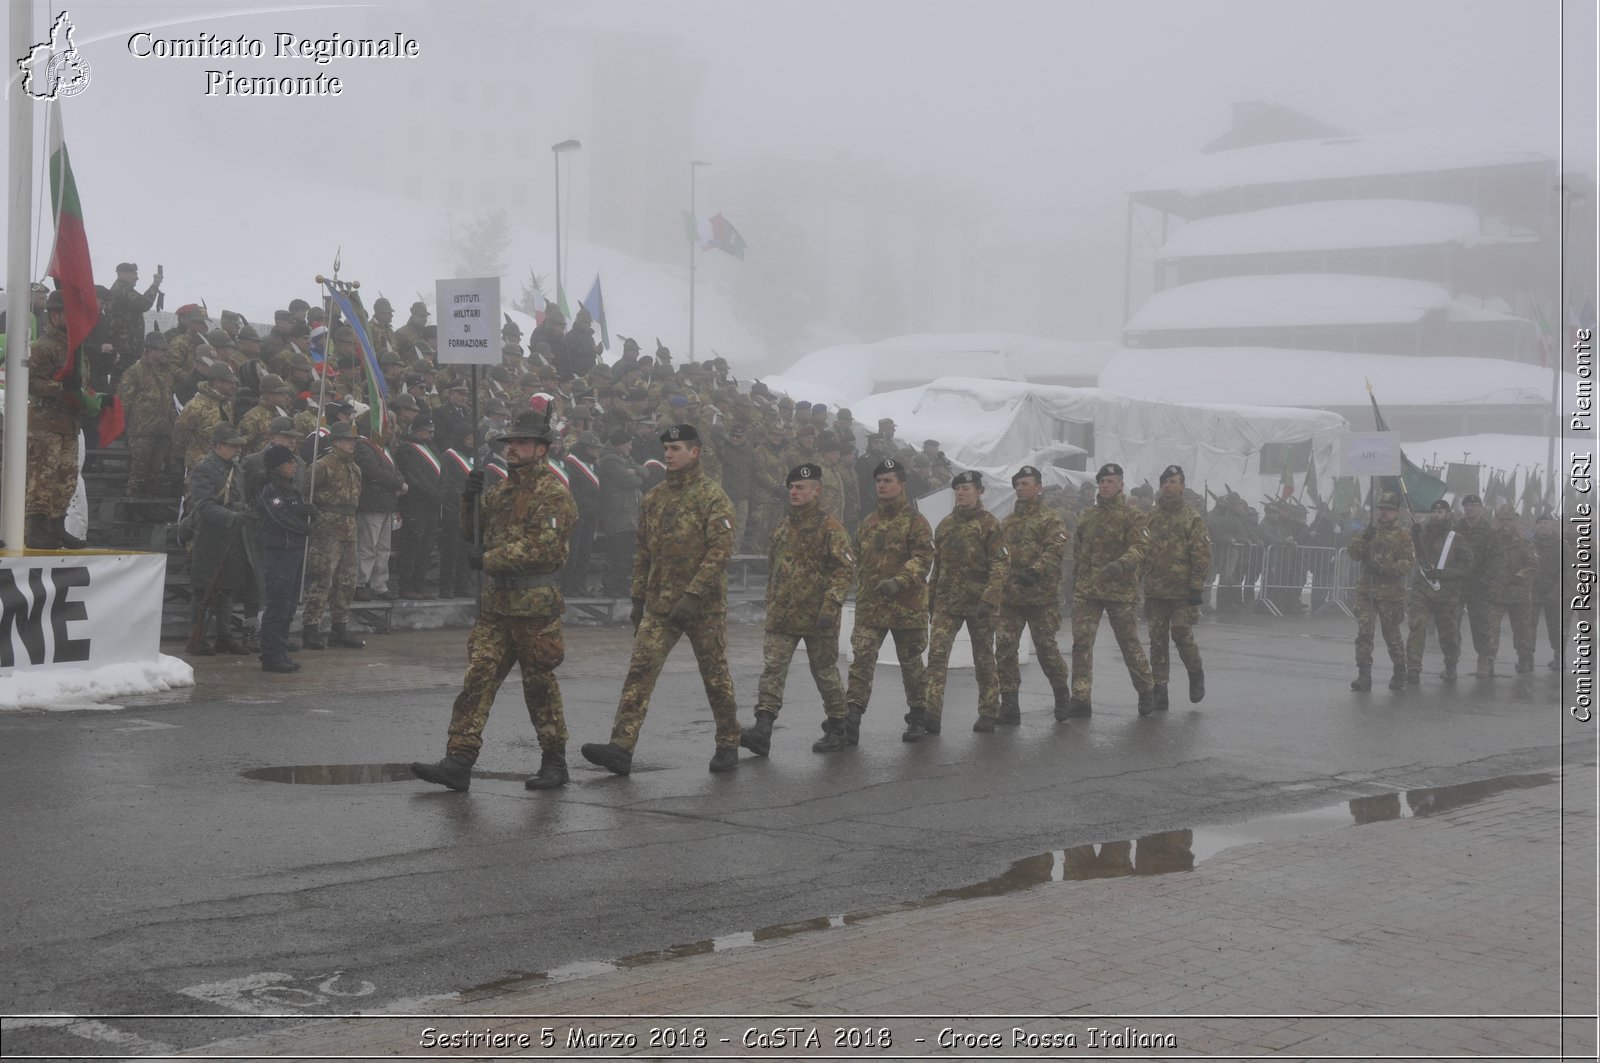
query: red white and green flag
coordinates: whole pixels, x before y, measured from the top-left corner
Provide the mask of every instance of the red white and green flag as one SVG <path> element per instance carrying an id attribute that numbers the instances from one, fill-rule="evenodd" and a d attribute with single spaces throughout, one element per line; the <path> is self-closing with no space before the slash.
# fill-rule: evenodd
<path id="1" fill-rule="evenodd" d="M 747 249 L 745 241 L 731 223 L 720 212 L 708 219 L 700 219 L 685 211 L 683 215 L 687 239 L 699 243 L 703 249 L 719 249 L 742 260 Z"/>

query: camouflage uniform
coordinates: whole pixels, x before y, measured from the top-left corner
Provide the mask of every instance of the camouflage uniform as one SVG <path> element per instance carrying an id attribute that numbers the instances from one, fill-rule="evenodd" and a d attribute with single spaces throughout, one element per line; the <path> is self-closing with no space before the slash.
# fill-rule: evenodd
<path id="1" fill-rule="evenodd" d="M 810 668 L 829 718 L 843 719 L 846 714 L 845 697 L 837 668 L 839 616 L 854 575 L 855 559 L 845 528 L 823 511 L 817 499 L 801 507 L 791 507 L 788 518 L 775 530 L 770 542 L 763 671 L 759 683 L 756 712 L 780 713 L 790 662 L 799 643 L 804 640 Z M 825 628 L 817 626 L 824 609 L 833 618 Z"/>
<path id="2" fill-rule="evenodd" d="M 1355 648 L 1357 668 L 1369 671 L 1373 660 L 1374 626 L 1380 623 L 1390 659 L 1396 671 L 1402 674 L 1407 666 L 1403 627 L 1406 592 L 1405 579 L 1416 559 L 1411 536 L 1398 520 L 1384 528 L 1375 520 L 1348 545 L 1349 557 L 1363 563 L 1355 594 L 1354 611 L 1358 626 Z"/>
<path id="3" fill-rule="evenodd" d="M 1202 659 L 1192 629 L 1198 618 L 1199 606 L 1191 603 L 1202 593 L 1211 563 L 1211 546 L 1204 519 L 1181 496 L 1173 499 L 1162 493 L 1147 518 L 1148 543 L 1144 579 L 1145 612 L 1150 643 L 1149 661 L 1155 685 L 1166 686 L 1169 678 L 1169 641 L 1177 646 L 1180 658 L 1191 678 L 1202 671 Z"/>
<path id="4" fill-rule="evenodd" d="M 1494 550 L 1494 529 L 1489 515 L 1486 510 L 1475 521 L 1463 517 L 1456 526 L 1458 545 L 1463 541 L 1470 547 L 1472 566 L 1462 584 L 1462 594 L 1474 651 L 1480 657 L 1488 654 L 1488 636 L 1487 619 L 1490 606 L 1487 567 Z"/>
<path id="5" fill-rule="evenodd" d="M 994 620 L 1002 604 L 1010 559 L 1000 522 L 980 504 L 970 508 L 956 508 L 940 522 L 935 537 L 927 683 L 924 712 L 935 726 L 941 720 L 949 657 L 956 636 L 963 624 L 967 626 L 979 687 L 979 716 L 993 718 L 999 714 L 999 694 L 994 655 Z"/>
<path id="6" fill-rule="evenodd" d="M 127 364 L 140 356 L 144 348 L 145 338 L 144 316 L 154 304 L 160 287 L 154 281 L 143 294 L 131 282 L 119 277 L 111 286 L 105 318 L 110 328 L 112 341 L 123 364 Z"/>
<path id="7" fill-rule="evenodd" d="M 30 517 L 64 518 L 78 483 L 77 445 L 78 427 L 76 393 L 54 378 L 68 362 L 67 334 L 64 328 L 52 324 L 28 346 L 28 403 L 25 514 Z M 76 361 L 67 378 L 81 380 L 81 362 Z"/>
<path id="8" fill-rule="evenodd" d="M 1481 672 L 1484 656 L 1492 664 L 1498 652 L 1503 618 L 1509 613 L 1515 652 L 1518 657 L 1518 671 L 1530 671 L 1534 653 L 1535 616 L 1533 602 L 1533 578 L 1538 568 L 1534 546 L 1514 525 L 1495 529 L 1493 548 L 1486 572 L 1488 587 L 1488 606 L 1486 620 L 1487 643 L 1479 662 Z"/>
<path id="9" fill-rule="evenodd" d="M 316 632 L 326 605 L 334 625 L 347 624 L 356 578 L 356 516 L 361 490 L 361 473 L 354 456 L 331 447 L 327 453 L 316 461 L 308 478 L 314 489 L 313 502 L 316 508 L 308 554 L 302 625 L 306 632 Z"/>
<path id="10" fill-rule="evenodd" d="M 611 742 L 629 752 L 635 747 L 660 670 L 680 635 L 687 635 L 695 654 L 716 725 L 716 746 L 737 749 L 740 733 L 733 686 L 726 659 L 726 566 L 732 554 L 735 531 L 732 505 L 724 491 L 696 463 L 668 473 L 666 480 L 651 490 L 642 501 L 630 597 L 645 600 L 645 613 L 637 632 L 626 678 L 614 721 Z M 700 602 L 693 616 L 682 629 L 669 622 L 668 613 L 684 595 L 692 595 Z"/>
<path id="11" fill-rule="evenodd" d="M 1143 696 L 1155 686 L 1149 663 L 1138 637 L 1135 604 L 1139 588 L 1139 569 L 1147 554 L 1149 540 L 1144 514 L 1119 494 L 1109 499 L 1097 498 L 1095 505 L 1083 513 L 1074 537 L 1074 595 L 1072 611 L 1072 698 L 1087 704 L 1091 701 L 1094 645 L 1102 611 L 1106 614 L 1135 688 Z"/>
<path id="12" fill-rule="evenodd" d="M 1557 534 L 1543 539 L 1537 536 L 1533 541 L 1537 563 L 1537 574 L 1533 587 L 1534 613 L 1533 634 L 1536 638 L 1538 620 L 1542 617 L 1545 623 L 1548 642 L 1552 651 L 1551 668 L 1558 669 L 1562 658 L 1565 615 L 1562 580 L 1562 542 Z"/>
<path id="13" fill-rule="evenodd" d="M 1463 585 L 1475 564 L 1471 543 L 1458 534 L 1452 545 L 1445 567 L 1437 574 L 1438 590 L 1422 575 L 1413 575 L 1407 607 L 1409 633 L 1406 646 L 1408 678 L 1419 677 L 1426 648 L 1428 623 L 1432 620 L 1437 632 L 1441 653 L 1449 671 L 1453 671 L 1461 650 L 1461 622 L 1464 605 L 1462 595 Z M 1451 529 L 1448 521 L 1438 524 L 1426 520 L 1417 535 L 1418 563 L 1428 567 L 1436 566 L 1446 538 Z"/>
<path id="14" fill-rule="evenodd" d="M 481 496 L 480 522 L 485 580 L 480 611 L 468 640 L 469 663 L 461 691 L 452 707 L 447 754 L 471 764 L 478 760 L 482 733 L 495 697 L 513 664 L 520 667 L 525 702 L 543 753 L 563 752 L 568 738 L 560 689 L 554 673 L 565 657 L 561 618 L 565 606 L 557 576 L 566 559 L 578 512 L 571 496 L 545 461 L 537 461 L 511 470 L 507 480 L 491 483 Z M 474 496 L 462 495 L 460 507 L 460 538 L 471 541 L 474 525 Z"/>
<path id="15" fill-rule="evenodd" d="M 173 445 L 182 454 L 186 469 L 191 469 L 205 458 L 210 451 L 211 434 L 216 425 L 223 422 L 233 423 L 233 400 L 216 392 L 210 383 L 203 383 L 178 415 L 173 432 Z"/>
<path id="16" fill-rule="evenodd" d="M 269 425 L 279 417 L 288 416 L 288 411 L 281 409 L 266 399 L 262 399 L 260 403 L 245 413 L 238 422 L 237 427 L 247 439 L 246 452 L 253 453 L 262 448 L 269 433 Z"/>
<path id="17" fill-rule="evenodd" d="M 864 713 L 871 698 L 877 660 L 884 638 L 892 632 L 909 710 L 923 710 L 927 683 L 922 657 L 928 645 L 928 590 L 926 580 L 934 559 L 933 531 L 925 518 L 913 508 L 905 494 L 893 500 L 877 502 L 877 510 L 862 522 L 857 535 L 860 552 L 858 585 L 846 699 L 849 711 Z M 885 580 L 896 580 L 896 590 L 882 595 L 876 588 Z"/>
<path id="18" fill-rule="evenodd" d="M 1052 688 L 1064 701 L 1069 687 L 1069 672 L 1056 640 L 1061 623 L 1058 594 L 1068 540 L 1065 525 L 1060 516 L 1037 498 L 1025 502 L 1020 500 L 1002 524 L 1006 544 L 1010 554 L 1010 572 L 996 629 L 995 645 L 1000 693 L 1006 694 L 1020 691 L 1019 647 L 1024 626 L 1030 629 L 1038 661 Z"/>
<path id="19" fill-rule="evenodd" d="M 173 398 L 175 375 L 167 364 L 167 358 L 165 352 L 154 359 L 142 358 L 127 369 L 120 382 L 118 392 L 123 402 L 131 461 L 127 492 L 130 496 L 139 497 L 151 494 L 153 486 L 160 477 L 172 450 L 174 428 L 177 415 Z"/>

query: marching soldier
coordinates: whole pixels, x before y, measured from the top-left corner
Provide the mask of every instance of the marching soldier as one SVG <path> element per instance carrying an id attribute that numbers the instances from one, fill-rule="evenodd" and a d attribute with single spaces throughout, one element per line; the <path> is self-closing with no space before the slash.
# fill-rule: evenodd
<path id="1" fill-rule="evenodd" d="M 699 435 L 693 425 L 679 424 L 661 433 L 668 478 L 648 493 L 642 503 L 631 590 L 636 638 L 609 744 L 586 743 L 580 750 L 587 760 L 619 775 L 627 775 L 651 694 L 666 657 L 681 635 L 687 635 L 695 652 L 716 726 L 716 752 L 709 765 L 712 773 L 737 770 L 740 733 L 733 687 L 726 660 L 726 565 L 732 554 L 735 531 L 732 505 L 722 488 L 707 477 L 699 460 Z"/>
<path id="2" fill-rule="evenodd" d="M 759 684 L 754 727 L 743 731 L 739 744 L 760 757 L 769 753 L 773 726 L 782 706 L 786 679 L 796 647 L 804 641 L 811 673 L 824 706 L 823 738 L 813 744 L 813 752 L 831 752 L 846 748 L 846 706 L 837 666 L 840 615 L 853 578 L 855 560 L 845 528 L 821 508 L 822 470 L 817 464 L 807 462 L 789 472 L 790 509 L 786 520 L 775 530 L 770 542 L 763 670 Z"/>
<path id="3" fill-rule="evenodd" d="M 177 418 L 173 395 L 175 375 L 168 365 L 168 344 L 164 335 L 158 331 L 145 336 L 143 356 L 125 372 L 119 385 L 119 393 L 123 402 L 131 461 L 127 491 L 131 497 L 146 497 L 153 494 L 172 450 L 174 428 Z"/>
<path id="4" fill-rule="evenodd" d="M 309 650 L 324 650 L 330 645 L 361 650 L 366 642 L 346 632 L 357 572 L 356 541 L 357 510 L 362 486 L 361 472 L 354 456 L 358 438 L 353 424 L 346 421 L 336 424 L 326 433 L 331 448 L 311 466 L 310 480 L 316 509 L 307 559 L 305 599 L 302 621 L 304 647 Z M 325 607 L 332 618 L 332 638 L 325 638 L 319 628 Z"/>
<path id="5" fill-rule="evenodd" d="M 1176 645 L 1188 675 L 1190 701 L 1197 704 L 1205 695 L 1202 661 L 1193 633 L 1211 560 L 1211 547 L 1204 520 L 1185 498 L 1185 474 L 1181 467 L 1172 464 L 1161 473 L 1155 505 L 1147 519 L 1148 544 L 1144 582 L 1145 609 L 1150 643 L 1149 659 L 1154 683 L 1151 711 L 1168 710 L 1169 642 Z"/>
<path id="6" fill-rule="evenodd" d="M 1463 608 L 1462 588 L 1474 566 L 1472 546 L 1463 536 L 1453 532 L 1451 525 L 1451 507 L 1448 501 L 1440 499 L 1431 506 L 1428 520 L 1417 528 L 1415 533 L 1420 573 L 1412 579 L 1407 606 L 1409 633 L 1406 647 L 1407 685 L 1419 684 L 1429 620 L 1433 621 L 1444 663 L 1440 677 L 1447 681 L 1455 681 L 1461 647 L 1460 630 Z M 1447 554 L 1444 549 L 1447 539 L 1451 542 Z"/>
<path id="7" fill-rule="evenodd" d="M 49 294 L 44 305 L 49 325 L 28 347 L 28 398 L 26 476 L 25 545 L 39 549 L 81 548 L 84 544 L 66 533 L 65 517 L 78 483 L 78 410 L 82 384 L 81 365 L 70 357 L 67 340 L 65 298 L 59 290 Z"/>
<path id="8" fill-rule="evenodd" d="M 949 657 L 957 632 L 965 625 L 969 635 L 979 688 L 978 718 L 972 729 L 977 732 L 993 732 L 1000 707 L 994 655 L 994 621 L 1001 605 L 1009 566 L 1009 556 L 1000 522 L 980 504 L 983 486 L 979 472 L 967 471 L 952 479 L 955 508 L 936 528 L 931 587 L 927 692 L 922 712 L 909 712 L 903 741 L 915 741 L 940 732 Z"/>
<path id="9" fill-rule="evenodd" d="M 182 454 L 186 469 L 190 469 L 204 460 L 209 450 L 212 428 L 221 423 L 234 424 L 234 399 L 238 385 L 237 375 L 229 365 L 219 362 L 211 367 L 204 382 L 178 415 L 173 432 L 173 445 Z"/>
<path id="10" fill-rule="evenodd" d="M 852 657 L 848 675 L 846 741 L 856 743 L 860 722 L 870 700 L 879 652 L 885 638 L 892 633 L 910 717 L 923 717 L 927 687 L 922 655 L 928 646 L 928 577 L 934 558 L 933 532 L 927 520 L 913 508 L 906 494 L 906 474 L 898 459 L 885 458 L 872 470 L 877 509 L 860 524 L 857 537 L 860 551 L 859 582 L 851 641 Z"/>
<path id="11" fill-rule="evenodd" d="M 1564 609 L 1562 579 L 1562 542 L 1557 534 L 1554 518 L 1549 512 L 1543 512 L 1536 519 L 1534 527 L 1534 541 L 1537 563 L 1537 571 L 1533 591 L 1535 610 L 1532 635 L 1536 636 L 1538 619 L 1543 618 L 1552 655 L 1547 667 L 1552 670 L 1561 670 L 1564 633 Z"/>
<path id="12" fill-rule="evenodd" d="M 1533 600 L 1533 581 L 1537 568 L 1534 546 L 1523 535 L 1519 527 L 1515 508 L 1507 503 L 1498 510 L 1492 549 L 1486 573 L 1488 584 L 1488 610 L 1485 622 L 1487 644 L 1484 655 L 1480 656 L 1477 678 L 1492 678 L 1500 641 L 1503 617 L 1509 612 L 1517 661 L 1516 672 L 1520 674 L 1533 672 L 1535 623 Z"/>
<path id="13" fill-rule="evenodd" d="M 1129 503 L 1123 492 L 1123 469 L 1115 463 L 1106 463 L 1096 472 L 1096 503 L 1084 512 L 1077 526 L 1074 544 L 1074 596 L 1072 610 L 1072 695 L 1066 712 L 1056 711 L 1057 721 L 1092 714 L 1093 651 L 1102 612 L 1107 616 L 1136 690 L 1141 716 L 1153 711 L 1153 677 L 1137 631 L 1135 607 L 1139 583 L 1139 567 L 1148 554 L 1149 540 L 1144 514 Z"/>
<path id="14" fill-rule="evenodd" d="M 1469 548 L 1472 567 L 1463 583 L 1462 590 L 1465 611 L 1472 640 L 1474 652 L 1480 659 L 1487 654 L 1488 642 L 1487 619 L 1490 608 L 1487 568 L 1494 552 L 1494 530 L 1480 498 L 1474 493 L 1462 499 L 1463 517 L 1456 527 L 1459 541 L 1464 541 Z"/>
<path id="15" fill-rule="evenodd" d="M 1042 503 L 1042 474 L 1034 466 L 1023 466 L 1011 478 L 1017 498 L 1014 510 L 1001 523 L 1010 557 L 1010 571 L 996 630 L 995 643 L 1000 692 L 999 724 L 1020 725 L 1020 687 L 1019 648 L 1024 627 L 1031 631 L 1035 652 L 1052 688 L 1057 709 L 1065 712 L 1070 696 L 1069 670 L 1056 641 L 1061 622 L 1058 593 L 1069 538 L 1063 518 Z"/>
<path id="16" fill-rule="evenodd" d="M 523 784 L 530 790 L 557 789 L 569 781 L 565 751 L 568 736 L 559 684 L 554 673 L 565 657 L 560 615 L 565 606 L 558 579 L 578 513 L 570 495 L 545 460 L 555 435 L 547 418 L 532 410 L 522 412 L 504 438 L 508 477 L 500 479 L 479 468 L 468 474 L 458 512 L 458 533 L 468 541 L 472 567 L 483 572 L 485 580 L 481 609 L 468 640 L 469 664 L 451 714 L 445 757 L 435 764 L 413 763 L 410 769 L 419 779 L 465 792 L 481 748 L 481 736 L 497 692 L 514 662 L 521 670 L 524 698 L 542 750 L 540 769 Z M 481 543 L 472 543 L 475 530 L 481 533 Z M 479 503 L 475 529 L 474 504 Z"/>
<path id="17" fill-rule="evenodd" d="M 1358 676 L 1351 684 L 1351 690 L 1370 691 L 1375 627 L 1379 623 L 1394 670 L 1389 689 L 1402 689 L 1405 684 L 1406 650 L 1402 631 L 1406 591 L 1405 578 L 1415 561 L 1415 552 L 1411 536 L 1398 520 L 1399 505 L 1393 493 L 1385 492 L 1377 502 L 1373 521 L 1348 547 L 1349 557 L 1362 563 L 1354 609 L 1357 622 L 1356 657 Z"/>

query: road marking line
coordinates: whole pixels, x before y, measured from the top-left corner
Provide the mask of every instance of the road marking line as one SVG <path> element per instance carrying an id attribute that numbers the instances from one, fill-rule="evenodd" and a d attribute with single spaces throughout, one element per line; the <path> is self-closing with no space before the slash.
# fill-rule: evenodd
<path id="1" fill-rule="evenodd" d="M 127 1032 L 116 1029 L 96 1020 L 88 1020 L 72 1016 L 50 1017 L 7 1018 L 3 1021 L 4 1027 L 12 1029 L 35 1028 L 57 1029 L 83 1039 L 110 1044 L 145 1055 L 160 1055 L 175 1054 L 177 1050 L 172 1046 L 161 1042 L 149 1040 Z"/>
<path id="2" fill-rule="evenodd" d="M 141 719 L 133 719 L 128 721 L 134 725 L 114 729 L 119 732 L 126 733 L 167 729 L 178 729 L 180 725 Z"/>

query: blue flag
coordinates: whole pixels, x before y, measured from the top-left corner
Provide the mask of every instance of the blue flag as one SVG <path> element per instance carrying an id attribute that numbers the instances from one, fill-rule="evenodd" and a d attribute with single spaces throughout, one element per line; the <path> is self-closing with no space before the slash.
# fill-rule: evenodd
<path id="1" fill-rule="evenodd" d="M 598 272 L 594 282 L 581 304 L 588 311 L 591 318 L 599 327 L 601 335 L 601 342 L 603 349 L 609 350 L 610 345 L 608 329 L 605 316 L 603 297 L 600 278 Z"/>

